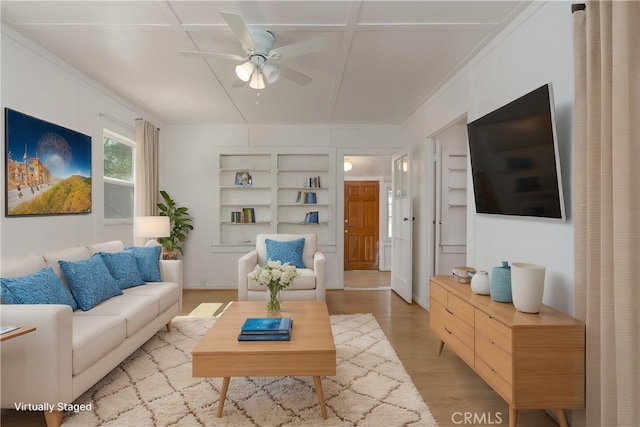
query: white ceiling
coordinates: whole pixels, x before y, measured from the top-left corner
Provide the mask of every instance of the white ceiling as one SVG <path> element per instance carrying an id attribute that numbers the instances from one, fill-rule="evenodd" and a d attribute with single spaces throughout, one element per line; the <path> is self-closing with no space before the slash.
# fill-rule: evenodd
<path id="1" fill-rule="evenodd" d="M 1 5 L 2 21 L 41 45 L 90 77 L 153 114 L 166 124 L 221 123 L 227 124 L 298 123 L 401 124 L 441 85 L 526 6 L 524 1 L 301 1 L 3 1 Z M 322 52 L 281 61 L 285 65 L 313 78 L 311 83 L 303 87 L 283 78 L 259 92 L 248 87 L 234 88 L 236 63 L 220 59 L 189 58 L 178 55 L 178 50 L 195 50 L 236 54 L 243 54 L 239 43 L 220 15 L 221 11 L 235 12 L 243 17 L 249 28 L 269 29 L 276 35 L 275 47 L 301 42 L 316 37 L 325 37 L 329 48 Z"/>

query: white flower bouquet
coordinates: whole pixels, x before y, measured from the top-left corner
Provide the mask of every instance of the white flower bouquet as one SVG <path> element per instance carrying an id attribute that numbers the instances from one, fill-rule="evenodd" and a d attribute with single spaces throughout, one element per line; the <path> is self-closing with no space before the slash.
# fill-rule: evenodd
<path id="1" fill-rule="evenodd" d="M 250 277 L 259 284 L 268 288 L 269 292 L 269 300 L 267 304 L 267 310 L 270 312 L 279 312 L 281 308 L 280 291 L 288 286 L 297 278 L 301 275 L 295 266 L 288 263 L 283 264 L 279 261 L 268 260 L 263 266 L 256 265 Z"/>

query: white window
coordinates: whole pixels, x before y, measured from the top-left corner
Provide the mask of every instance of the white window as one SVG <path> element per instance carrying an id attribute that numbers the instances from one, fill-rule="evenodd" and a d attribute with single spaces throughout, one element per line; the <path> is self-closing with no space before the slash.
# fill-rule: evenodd
<path id="1" fill-rule="evenodd" d="M 105 129 L 103 136 L 104 174 L 104 219 L 132 219 L 134 210 L 134 198 L 135 176 L 134 172 L 135 158 L 135 142 L 125 137 Z"/>

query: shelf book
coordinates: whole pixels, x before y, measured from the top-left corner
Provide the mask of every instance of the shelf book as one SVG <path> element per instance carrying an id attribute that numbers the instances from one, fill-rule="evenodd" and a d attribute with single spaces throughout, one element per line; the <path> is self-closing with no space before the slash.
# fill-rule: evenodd
<path id="1" fill-rule="evenodd" d="M 319 223 L 319 215 L 318 211 L 310 211 L 312 212 L 307 212 L 305 215 L 304 221 L 302 221 L 306 224 L 310 224 L 314 223 L 315 224 Z"/>
<path id="2" fill-rule="evenodd" d="M 317 202 L 317 197 L 315 192 L 299 191 L 298 191 L 296 199 L 296 203 L 301 204 L 316 204 Z"/>
<path id="3" fill-rule="evenodd" d="M 247 318 L 241 327 L 241 331 L 238 337 L 238 341 L 289 341 L 291 337 L 291 333 L 293 324 L 293 320 L 287 316 L 280 318 Z"/>

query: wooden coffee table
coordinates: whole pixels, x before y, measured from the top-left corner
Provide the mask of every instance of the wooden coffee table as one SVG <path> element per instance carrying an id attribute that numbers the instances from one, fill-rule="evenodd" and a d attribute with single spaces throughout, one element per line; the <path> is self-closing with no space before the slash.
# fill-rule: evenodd
<path id="1" fill-rule="evenodd" d="M 293 327 L 290 341 L 237 341 L 243 322 L 250 317 L 268 317 L 265 301 L 243 301 L 232 303 L 192 350 L 193 362 L 192 372 L 194 377 L 224 377 L 217 414 L 221 418 L 230 379 L 230 377 L 285 376 L 312 376 L 314 381 L 319 400 L 323 418 L 328 418 L 322 389 L 321 376 L 332 376 L 336 374 L 336 352 L 327 307 L 325 301 L 283 301 L 280 316 L 293 318 Z"/>

